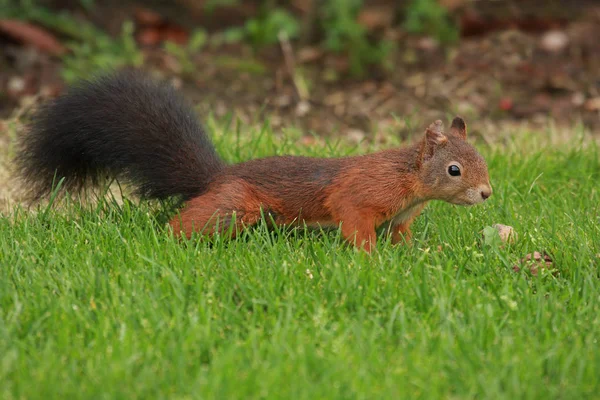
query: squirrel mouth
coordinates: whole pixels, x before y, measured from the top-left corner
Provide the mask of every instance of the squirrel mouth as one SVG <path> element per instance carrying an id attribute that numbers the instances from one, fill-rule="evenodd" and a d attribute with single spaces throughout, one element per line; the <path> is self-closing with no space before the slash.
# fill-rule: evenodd
<path id="1" fill-rule="evenodd" d="M 484 190 L 479 188 L 473 189 L 469 189 L 465 192 L 463 197 L 457 200 L 455 204 L 459 204 L 467 206 L 477 205 L 483 203 L 486 199 L 490 197 L 491 193 L 491 188 L 487 191 Z"/>
<path id="2" fill-rule="evenodd" d="M 483 202 L 483 200 L 479 201 L 474 201 L 473 199 L 469 198 L 464 198 L 462 199 L 454 199 L 454 200 L 450 202 L 455 205 L 470 207 Z"/>

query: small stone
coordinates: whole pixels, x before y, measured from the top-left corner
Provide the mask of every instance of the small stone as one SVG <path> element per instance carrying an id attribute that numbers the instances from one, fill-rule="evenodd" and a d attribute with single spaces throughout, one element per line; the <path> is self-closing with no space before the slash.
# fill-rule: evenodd
<path id="1" fill-rule="evenodd" d="M 347 133 L 347 136 L 350 141 L 355 143 L 359 143 L 364 140 L 365 136 L 365 132 L 359 129 L 349 129 Z"/>
<path id="2" fill-rule="evenodd" d="M 422 50 L 427 52 L 431 52 L 437 50 L 439 47 L 439 43 L 436 39 L 429 37 L 424 37 L 419 39 L 417 43 L 417 47 Z"/>
<path id="3" fill-rule="evenodd" d="M 183 80 L 179 77 L 173 77 L 170 81 L 172 86 L 177 89 L 181 89 L 183 86 Z"/>
<path id="4" fill-rule="evenodd" d="M 580 92 L 577 92 L 573 94 L 572 99 L 572 103 L 576 106 L 582 106 L 585 102 L 585 96 L 584 94 Z"/>
<path id="5" fill-rule="evenodd" d="M 302 100 L 297 104 L 295 112 L 298 117 L 302 117 L 306 115 L 310 111 L 311 107 L 309 102 L 304 100 Z"/>
<path id="6" fill-rule="evenodd" d="M 15 76 L 11 78 L 10 79 L 8 83 L 7 88 L 10 93 L 14 95 L 17 95 L 25 90 L 26 82 L 25 84 L 25 79 L 19 76 Z"/>
<path id="7" fill-rule="evenodd" d="M 540 47 L 547 52 L 556 53 L 560 52 L 565 49 L 569 41 L 569 39 L 565 32 L 556 30 L 554 31 L 549 31 L 543 35 L 540 41 Z"/>

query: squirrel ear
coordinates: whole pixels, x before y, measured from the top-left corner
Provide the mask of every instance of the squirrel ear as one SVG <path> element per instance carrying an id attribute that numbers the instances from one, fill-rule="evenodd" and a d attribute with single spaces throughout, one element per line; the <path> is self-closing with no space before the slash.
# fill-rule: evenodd
<path id="1" fill-rule="evenodd" d="M 426 130 L 425 136 L 428 147 L 434 147 L 446 143 L 448 139 L 443 132 L 444 128 L 441 120 L 437 120 L 430 125 Z"/>
<path id="2" fill-rule="evenodd" d="M 467 136 L 467 129 L 466 124 L 462 118 L 457 116 L 453 119 L 451 127 L 451 133 L 465 140 L 466 140 Z"/>
<path id="3" fill-rule="evenodd" d="M 448 141 L 448 138 L 444 135 L 443 130 L 443 124 L 441 120 L 437 120 L 430 125 L 426 130 L 425 135 L 421 147 L 420 156 L 416 166 L 420 167 L 422 161 L 432 157 L 435 152 L 435 150 L 438 146 L 442 145 Z"/>

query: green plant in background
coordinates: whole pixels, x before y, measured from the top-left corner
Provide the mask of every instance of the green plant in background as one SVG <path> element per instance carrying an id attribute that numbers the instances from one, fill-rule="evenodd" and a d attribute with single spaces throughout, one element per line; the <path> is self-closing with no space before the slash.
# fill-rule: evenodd
<path id="1" fill-rule="evenodd" d="M 182 45 L 169 41 L 165 42 L 164 45 L 165 51 L 174 57 L 175 57 L 180 66 L 182 74 L 191 75 L 196 71 L 196 65 L 194 62 L 194 55 L 196 54 L 206 45 L 208 37 L 207 33 L 203 30 L 195 30 L 191 35 L 187 45 Z"/>
<path id="2" fill-rule="evenodd" d="M 37 6 L 34 0 L 0 0 L 0 18 L 10 18 L 25 19 L 28 15 L 32 13 Z"/>
<path id="3" fill-rule="evenodd" d="M 95 4 L 95 0 L 79 0 L 80 4 L 88 11 L 90 11 L 94 8 Z"/>
<path id="4" fill-rule="evenodd" d="M 374 42 L 370 40 L 364 27 L 357 22 L 357 16 L 360 9 L 363 4 L 362 0 L 334 0 L 322 4 L 322 10 L 323 18 L 321 22 L 325 36 L 324 41 L 324 46 L 328 49 L 338 52 L 345 52 L 349 55 L 351 72 L 356 75 L 364 74 L 366 66 L 374 64 L 385 65 L 387 57 L 394 46 L 390 41 L 382 40 L 378 42 Z"/>
<path id="5" fill-rule="evenodd" d="M 140 65 L 141 56 L 130 33 L 125 31 L 116 41 L 89 24 L 75 20 L 71 15 L 47 11 L 34 0 L 0 0 L 0 15 L 35 21 L 82 42 L 72 46 L 75 53 L 66 67 L 65 78 L 70 79 L 80 73 L 96 69 L 95 65 L 106 67 L 125 65 Z M 389 67 L 389 56 L 394 47 L 394 43 L 384 38 L 370 37 L 368 30 L 357 21 L 358 14 L 367 4 L 362 0 L 332 0 L 316 3 L 316 23 L 322 35 L 321 45 L 328 50 L 348 55 L 351 74 L 362 76 L 370 65 Z M 297 39 L 301 33 L 299 19 L 274 0 L 262 0 L 256 16 L 249 19 L 241 26 L 229 28 L 211 37 L 211 44 L 215 45 L 245 41 L 255 48 L 276 44 L 282 32 L 290 39 Z M 401 7 L 404 11 L 404 28 L 410 32 L 429 35 L 444 43 L 452 42 L 458 39 L 458 30 L 450 18 L 446 9 L 436 0 L 412 0 L 406 5 Z M 181 47 L 173 43 L 166 43 L 164 49 L 178 60 L 183 73 L 192 73 L 195 67 L 191 58 L 195 45 Z M 233 6 L 241 0 L 210 0 L 204 5 L 208 13 L 220 6 Z M 88 9 L 94 5 L 93 0 L 81 0 L 82 6 Z M 199 37 L 200 47 L 204 46 L 207 37 L 202 33 Z"/>
<path id="6" fill-rule="evenodd" d="M 63 35 L 71 39 L 66 45 L 71 51 L 63 57 L 62 76 L 68 82 L 93 75 L 99 71 L 112 69 L 123 66 L 140 66 L 143 62 L 143 56 L 138 47 L 134 37 L 134 26 L 132 22 L 128 21 L 123 24 L 121 33 L 116 39 L 110 36 L 90 23 L 76 19 L 68 12 L 58 12 L 47 9 L 34 0 L 20 0 L 16 2 L 9 0 L 0 0 L 0 17 L 14 18 L 37 23 Z M 82 0 L 81 5 L 87 8 L 93 7 L 94 2 L 90 0 Z"/>
<path id="7" fill-rule="evenodd" d="M 298 37 L 300 30 L 300 26 L 297 18 L 283 8 L 277 8 L 270 10 L 266 7 L 263 7 L 263 11 L 255 18 L 251 18 L 242 26 L 227 29 L 223 34 L 223 40 L 226 42 L 237 42 L 246 39 L 256 48 L 258 48 L 278 42 L 280 33 L 284 33 L 288 38 L 293 39 Z"/>
<path id="8" fill-rule="evenodd" d="M 286 34 L 288 38 L 292 39 L 297 37 L 299 32 L 299 24 L 296 18 L 286 10 L 281 8 L 277 8 L 263 15 L 258 18 L 252 19 L 247 22 L 245 27 L 249 38 L 254 45 L 265 45 L 277 43 L 279 39 L 279 34 L 282 32 Z"/>
<path id="9" fill-rule="evenodd" d="M 55 31 L 74 37 L 79 37 L 89 31 L 88 27 L 92 25 L 78 21 L 68 12 L 59 12 L 56 10 L 49 10 L 38 0 L 0 0 L 0 18 L 7 18 L 37 22 Z M 94 5 L 94 0 L 80 0 L 80 4 L 88 11 L 92 9 Z"/>
<path id="10" fill-rule="evenodd" d="M 327 49 L 341 53 L 347 53 L 350 59 L 351 72 L 357 75 L 362 75 L 365 71 L 366 66 L 374 64 L 385 65 L 387 57 L 393 47 L 391 42 L 386 40 L 372 41 L 367 37 L 367 32 L 357 21 L 357 16 L 363 4 L 362 0 L 333 0 L 318 5 L 318 14 L 322 15 L 319 22 L 324 34 L 323 44 Z M 231 43 L 247 40 L 256 48 L 277 43 L 282 32 L 290 39 L 297 39 L 300 35 L 300 21 L 285 9 L 280 7 L 274 7 L 273 1 L 265 0 L 262 4 L 260 15 L 247 21 L 243 26 L 230 28 L 216 35 L 214 39 L 215 44 L 224 42 Z M 214 0 L 215 4 L 213 6 L 225 4 L 235 0 Z"/>
<path id="11" fill-rule="evenodd" d="M 132 22 L 128 21 L 123 24 L 121 33 L 116 39 L 110 36 L 90 23 L 77 19 L 71 14 L 67 12 L 58 12 L 47 9 L 35 0 L 0 0 L 0 17 L 11 18 L 34 22 L 61 34 L 71 39 L 66 45 L 71 51 L 63 57 L 62 76 L 68 82 L 93 75 L 102 70 L 112 69 L 123 66 L 140 66 L 143 62 L 143 56 L 138 47 L 134 37 L 134 26 Z M 81 5 L 87 8 L 94 6 L 93 0 L 82 0 Z"/>
<path id="12" fill-rule="evenodd" d="M 73 42 L 68 45 L 72 52 L 64 57 L 62 74 L 64 79 L 68 82 L 73 81 L 79 78 L 92 76 L 99 71 L 113 69 L 124 66 L 141 66 L 143 62 L 143 55 L 139 49 L 133 36 L 134 28 L 132 22 L 128 21 L 123 24 L 122 31 L 119 37 L 115 39 L 106 34 L 101 31 L 94 29 L 95 34 L 92 36 L 86 35 L 85 40 L 78 42 Z"/>
<path id="13" fill-rule="evenodd" d="M 458 29 L 449 17 L 447 9 L 440 4 L 437 0 L 412 0 L 406 9 L 404 25 L 405 29 L 410 32 L 430 35 L 442 43 L 449 43 L 454 42 L 458 39 L 459 35 Z"/>

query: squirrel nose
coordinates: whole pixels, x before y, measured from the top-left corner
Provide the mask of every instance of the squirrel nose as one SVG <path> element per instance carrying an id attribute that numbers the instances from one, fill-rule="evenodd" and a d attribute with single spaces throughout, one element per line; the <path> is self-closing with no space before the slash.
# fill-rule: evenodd
<path id="1" fill-rule="evenodd" d="M 488 188 L 481 190 L 481 196 L 483 199 L 484 200 L 488 199 L 491 195 L 492 194 L 492 190 L 491 188 Z"/>

